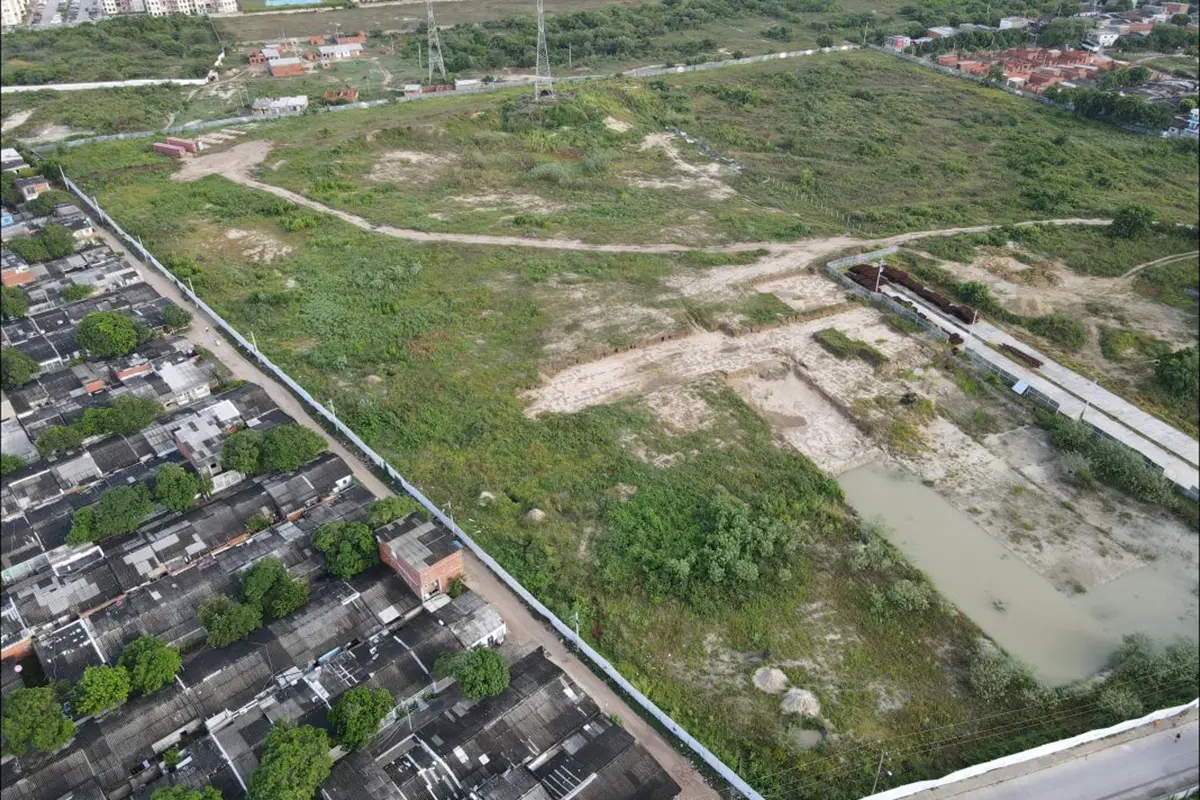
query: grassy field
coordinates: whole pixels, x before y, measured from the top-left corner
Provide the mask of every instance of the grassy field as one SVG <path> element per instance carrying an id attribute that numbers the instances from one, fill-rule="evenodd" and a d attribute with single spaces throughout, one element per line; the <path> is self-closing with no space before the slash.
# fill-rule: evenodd
<path id="1" fill-rule="evenodd" d="M 662 279 L 712 262 L 695 255 L 606 255 L 405 244 L 312 215 L 214 176 L 189 185 L 171 182 L 166 167 L 88 180 L 100 202 L 235 325 L 256 335 L 259 346 L 317 396 L 330 399 L 356 430 L 435 500 L 446 505 L 531 590 L 563 615 L 579 614 L 584 632 L 637 685 L 769 797 L 861 797 L 874 781 L 879 741 L 901 736 L 911 745 L 879 787 L 910 781 L 1079 729 L 1095 720 L 1072 709 L 1087 693 L 1047 693 L 1020 679 L 996 694 L 979 695 L 966 675 L 978 660 L 975 627 L 934 595 L 922 576 L 848 512 L 837 485 L 776 439 L 766 424 L 718 381 L 695 390 L 711 416 L 707 425 L 690 431 L 666 427 L 640 399 L 532 421 L 523 416 L 519 392 L 534 385 L 563 320 L 580 311 L 573 290 L 641 298 L 686 324 L 687 308 Z M 724 542 L 739 507 L 746 527 L 777 537 L 773 556 L 743 554 L 732 573 L 682 570 L 675 566 Z M 792 683 L 815 691 L 823 705 L 821 721 L 781 715 L 777 699 L 748 686 L 748 676 L 765 660 L 784 664 Z M 803 751 L 797 739 L 813 727 L 839 734 L 841 742 Z M 997 730 L 971 721 L 1001 711 L 1017 726 Z M 756 579 L 733 586 L 746 560 Z M 525 516 L 536 507 L 546 520 L 531 526 Z"/>
<path id="2" fill-rule="evenodd" d="M 187 97 L 190 91 L 164 87 L 133 87 L 66 92 L 48 91 L 12 93 L 4 97 L 5 118 L 31 111 L 21 124 L 11 126 L 4 135 L 22 138 L 34 138 L 42 131 L 53 126 L 65 126 L 74 130 L 103 134 L 158 129 L 166 125 L 172 114 L 188 108 Z"/>
<path id="3" fill-rule="evenodd" d="M 5 85 L 118 80 L 141 78 L 202 78 L 212 66 L 222 48 L 206 18 L 179 16 L 156 18 L 144 16 L 105 19 L 97 23 L 40 30 L 17 30 L 4 34 L 0 78 Z"/>
<path id="4" fill-rule="evenodd" d="M 1147 268 L 1136 277 L 1134 287 L 1137 292 L 1167 304 L 1186 309 L 1196 309 L 1200 295 L 1200 258 L 1194 256 L 1182 260 Z"/>
<path id="5" fill-rule="evenodd" d="M 1149 68 L 1180 77 L 1189 77 L 1195 79 L 1200 73 L 1200 67 L 1195 56 L 1186 56 L 1172 57 L 1167 56 L 1139 62 Z"/>
<path id="6" fill-rule="evenodd" d="M 285 164 L 259 177 L 381 223 L 434 231 L 519 232 L 522 228 L 597 241 L 709 243 L 744 240 L 796 238 L 811 232 L 854 232 L 879 235 L 908 230 L 1063 216 L 1106 216 L 1128 201 L 1150 204 L 1168 221 L 1196 221 L 1196 151 L 1123 133 L 874 53 L 853 53 L 671 77 L 667 80 L 591 84 L 540 110 L 520 98 L 488 97 L 326 117 L 320 123 L 286 122 L 261 130 Z M 673 124 L 741 165 L 741 171 L 719 166 L 694 146 L 662 133 Z M 660 146 L 645 147 L 649 133 L 681 152 L 683 167 Z M 476 199 L 514 194 L 527 201 L 479 203 Z M 402 158 L 425 160 L 420 170 L 405 167 Z"/>

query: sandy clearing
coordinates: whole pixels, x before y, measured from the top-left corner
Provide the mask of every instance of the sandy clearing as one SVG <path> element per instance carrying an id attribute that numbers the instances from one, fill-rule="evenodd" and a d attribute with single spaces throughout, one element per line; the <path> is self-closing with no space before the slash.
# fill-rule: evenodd
<path id="1" fill-rule="evenodd" d="M 268 263 L 277 259 L 285 257 L 292 252 L 292 247 L 286 245 L 267 234 L 255 231 L 249 231 L 232 228 L 225 231 L 224 235 L 226 239 L 238 241 L 241 245 L 243 254 L 252 261 L 259 263 Z"/>
<path id="2" fill-rule="evenodd" d="M 0 124 L 0 133 L 6 133 L 19 127 L 29 120 L 35 109 L 27 109 L 8 115 Z"/>
<path id="3" fill-rule="evenodd" d="M 749 405 L 757 410 L 788 443 L 815 463 L 821 470 L 834 476 L 882 458 L 885 454 L 868 436 L 861 432 L 847 416 L 788 368 L 784 376 L 768 377 L 754 371 L 730 377 L 729 384 Z"/>
<path id="4" fill-rule="evenodd" d="M 820 274 L 814 272 L 790 276 L 759 284 L 754 288 L 760 292 L 773 294 L 793 309 L 803 312 L 831 306 L 844 301 L 847 293 L 844 288 Z"/>
<path id="5" fill-rule="evenodd" d="M 659 419 L 671 430 L 679 432 L 693 432 L 707 428 L 711 425 L 715 417 L 713 410 L 698 392 L 698 385 L 689 385 L 668 387 L 648 394 L 645 399 L 647 404 Z"/>
<path id="6" fill-rule="evenodd" d="M 367 177 L 372 180 L 383 182 L 427 182 L 433 179 L 439 169 L 457 161 L 458 155 L 437 155 L 416 151 L 397 151 L 384 152 L 378 156 Z"/>
<path id="7" fill-rule="evenodd" d="M 850 333 L 868 324 L 877 313 L 867 309 L 852 309 L 840 315 L 733 338 L 719 332 L 702 332 L 687 337 L 617 354 L 603 359 L 571 367 L 558 373 L 542 386 L 523 394 L 531 401 L 525 410 L 526 416 L 533 417 L 545 412 L 572 412 L 644 393 L 650 388 L 678 384 L 714 372 L 736 372 L 763 361 L 775 358 L 778 351 L 802 350 L 817 330 L 834 325 Z"/>
<path id="8" fill-rule="evenodd" d="M 220 175 L 235 182 L 247 184 L 252 171 L 266 159 L 270 152 L 273 143 L 263 140 L 254 140 L 238 144 L 226 150 L 197 156 L 184 161 L 181 168 L 171 175 L 171 179 L 177 181 L 194 181 L 209 175 Z"/>
<path id="9" fill-rule="evenodd" d="M 629 183 L 640 188 L 669 189 L 703 189 L 711 199 L 725 199 L 736 195 L 736 191 L 718 177 L 728 173 L 729 169 L 719 164 L 694 165 L 684 160 L 680 154 L 673 136 L 667 133 L 654 133 L 646 135 L 639 147 L 640 152 L 661 147 L 677 170 L 685 176 L 674 180 L 649 179 L 636 176 L 626 176 Z"/>
<path id="10" fill-rule="evenodd" d="M 633 126 L 629 123 L 608 115 L 604 121 L 606 129 L 622 133 L 629 131 Z"/>
<path id="11" fill-rule="evenodd" d="M 549 213 L 568 210 L 574 206 L 568 204 L 554 202 L 533 194 L 501 192 L 484 194 L 457 196 L 451 196 L 448 200 L 468 207 L 474 211 L 517 210 L 539 213 Z"/>

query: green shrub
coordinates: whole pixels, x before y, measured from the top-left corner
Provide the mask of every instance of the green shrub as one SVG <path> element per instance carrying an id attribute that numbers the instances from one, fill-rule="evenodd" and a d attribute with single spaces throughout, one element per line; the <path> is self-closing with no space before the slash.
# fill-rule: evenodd
<path id="1" fill-rule="evenodd" d="M 1055 313 L 1035 318 L 1028 322 L 1027 327 L 1033 332 L 1044 337 L 1050 341 L 1076 351 L 1088 342 L 1087 329 L 1082 323 L 1063 314 Z"/>
<path id="2" fill-rule="evenodd" d="M 378 544 L 370 528 L 366 525 L 356 522 L 330 522 L 319 529 L 312 539 L 314 548 L 325 555 L 327 567 L 332 574 L 343 579 L 348 579 L 372 566 L 380 561 Z"/>
<path id="3" fill-rule="evenodd" d="M 973 657 L 968 670 L 968 682 L 975 694 L 986 703 L 997 703 L 1038 685 L 1036 681 L 1027 667 L 1006 654 L 988 649 L 978 649 Z"/>
<path id="4" fill-rule="evenodd" d="M 378 730 L 380 722 L 393 710 L 394 702 L 388 691 L 382 688 L 374 691 L 366 686 L 357 686 L 345 694 L 328 712 L 328 718 L 334 739 L 349 751 L 358 750 L 366 746 Z"/>
<path id="5" fill-rule="evenodd" d="M 96 505 L 82 508 L 76 511 L 67 542 L 74 544 L 96 541 L 135 530 L 154 509 L 149 490 L 142 484 L 131 486 L 117 486 L 107 490 Z"/>
<path id="6" fill-rule="evenodd" d="M 486 648 L 480 648 L 460 653 L 443 653 L 435 662 L 434 673 L 438 678 L 453 677 L 465 697 L 473 699 L 498 695 L 508 688 L 510 677 L 508 666 L 503 657 L 498 651 Z"/>
<path id="7" fill-rule="evenodd" d="M 210 646 L 216 648 L 224 647 L 244 638 L 262 625 L 262 610 L 254 604 L 236 602 L 224 594 L 218 594 L 203 601 L 197 610 L 198 619 L 207 632 L 207 641 Z"/>
<path id="8" fill-rule="evenodd" d="M 84 317 L 77 329 L 76 336 L 80 347 L 90 356 L 98 358 L 112 358 L 127 354 L 148 337 L 149 333 L 126 314 L 118 312 L 94 312 Z"/>
<path id="9" fill-rule="evenodd" d="M 371 505 L 367 523 L 372 528 L 378 528 L 395 520 L 404 518 L 413 513 L 417 513 L 423 519 L 427 519 L 428 515 L 424 508 L 414 499 L 405 495 L 393 495 L 374 501 Z"/>

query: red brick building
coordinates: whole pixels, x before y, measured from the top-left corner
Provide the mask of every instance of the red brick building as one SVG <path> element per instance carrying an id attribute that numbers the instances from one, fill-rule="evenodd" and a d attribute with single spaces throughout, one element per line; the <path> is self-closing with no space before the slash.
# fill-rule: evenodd
<path id="1" fill-rule="evenodd" d="M 448 592 L 452 581 L 464 574 L 462 553 L 453 533 L 438 521 L 426 521 L 415 513 L 380 528 L 376 533 L 381 559 L 395 571 L 422 601 L 436 594 Z"/>

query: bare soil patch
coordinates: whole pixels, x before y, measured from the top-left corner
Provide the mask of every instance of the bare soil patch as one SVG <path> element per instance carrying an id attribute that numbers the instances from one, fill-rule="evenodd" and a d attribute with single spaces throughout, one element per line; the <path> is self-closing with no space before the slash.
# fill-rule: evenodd
<path id="1" fill-rule="evenodd" d="M 490 193 L 450 197 L 449 200 L 476 211 L 512 211 L 517 210 L 538 213 L 550 213 L 567 210 L 573 207 L 568 204 L 553 202 L 533 194 L 509 193 Z"/>
<path id="2" fill-rule="evenodd" d="M 242 253 L 251 260 L 260 263 L 268 263 L 291 254 L 292 248 L 286 245 L 267 234 L 255 231 L 248 231 L 234 228 L 226 231 L 224 235 L 226 239 L 238 241 L 241 245 Z M 291 285 L 285 287 L 290 289 L 294 287 L 296 282 L 292 279 L 288 279 Z"/>
<path id="3" fill-rule="evenodd" d="M 254 169 L 264 162 L 271 150 L 272 142 L 264 140 L 255 140 L 241 143 L 222 151 L 209 153 L 185 160 L 180 169 L 171 175 L 171 180 L 182 181 L 193 181 L 213 174 L 222 175 L 236 181 L 248 179 Z"/>
<path id="4" fill-rule="evenodd" d="M 373 165 L 368 175 L 370 179 L 383 182 L 427 182 L 433 179 L 439 170 L 457 161 L 456 155 L 437 155 L 416 151 L 397 151 L 382 152 Z"/>
<path id="5" fill-rule="evenodd" d="M 627 176 L 628 183 L 639 188 L 666 189 L 702 190 L 712 199 L 724 199 L 737 195 L 735 191 L 720 178 L 730 172 L 728 168 L 718 164 L 695 165 L 688 162 L 681 157 L 672 135 L 665 133 L 653 133 L 646 136 L 638 149 L 643 151 L 658 148 L 664 150 L 677 172 L 681 173 L 680 177 L 668 180 L 642 177 L 634 175 Z"/>
<path id="6" fill-rule="evenodd" d="M 6 133 L 20 127 L 28 121 L 34 112 L 33 108 L 15 112 L 2 119 L 4 120 L 0 124 L 0 133 Z"/>
<path id="7" fill-rule="evenodd" d="M 622 133 L 629 131 L 633 127 L 630 123 L 616 119 L 615 117 L 609 116 L 604 121 L 606 129 Z"/>

